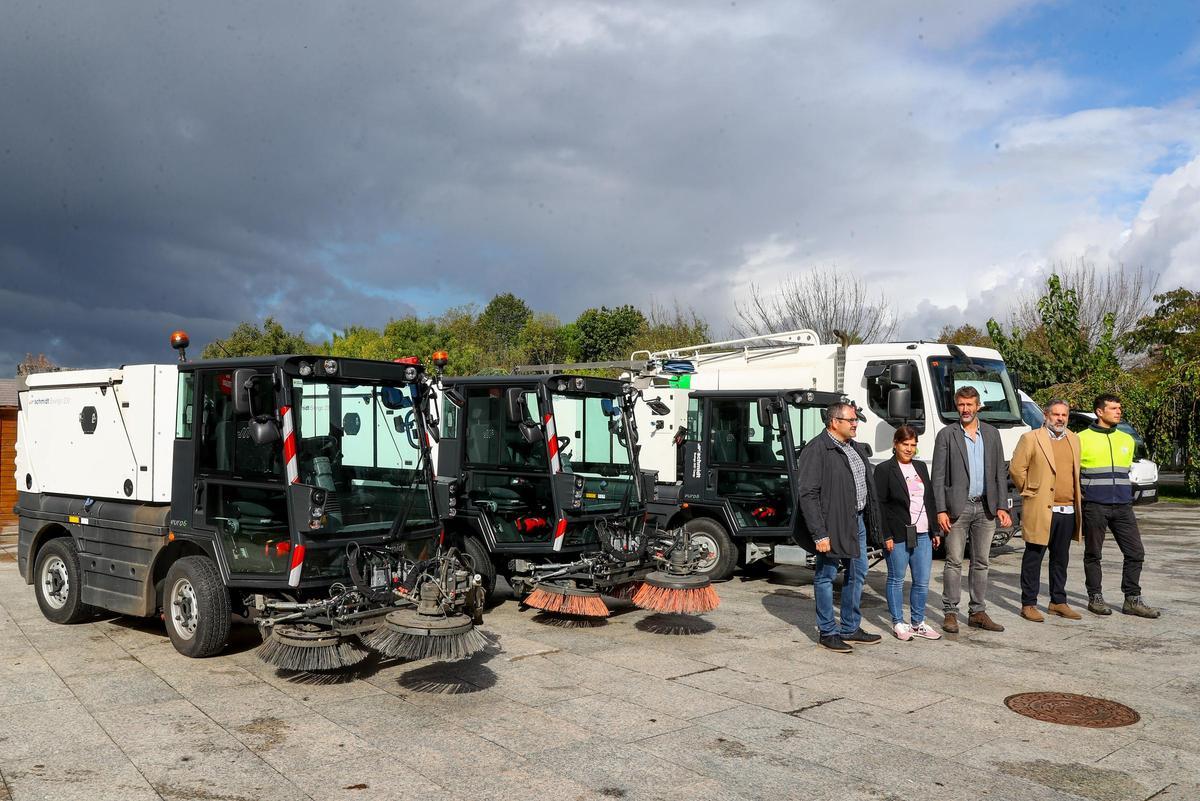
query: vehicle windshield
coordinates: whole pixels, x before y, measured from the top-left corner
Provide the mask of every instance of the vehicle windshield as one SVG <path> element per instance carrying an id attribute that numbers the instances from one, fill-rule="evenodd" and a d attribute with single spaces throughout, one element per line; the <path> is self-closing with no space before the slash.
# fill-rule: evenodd
<path id="1" fill-rule="evenodd" d="M 937 356 L 928 359 L 934 394 L 939 414 L 944 421 L 951 422 L 959 419 L 954 399 L 955 392 L 961 387 L 968 386 L 974 387 L 979 393 L 982 406 L 978 416 L 982 420 L 992 423 L 1009 424 L 1022 424 L 1022 418 L 1020 404 L 1007 369 L 1001 359 L 971 358 L 964 361 L 948 356 Z"/>
<path id="2" fill-rule="evenodd" d="M 424 427 L 415 405 L 414 386 L 383 387 L 297 378 L 293 382 L 293 406 L 296 417 L 299 482 L 329 490 L 329 500 L 326 506 L 332 531 L 371 535 L 386 534 L 396 520 L 403 520 L 406 532 L 427 529 L 435 525 L 422 446 Z"/>
<path id="3" fill-rule="evenodd" d="M 551 393 L 555 430 L 559 440 L 559 454 L 563 470 L 584 478 L 583 511 L 613 511 L 625 506 L 632 508 L 639 504 L 638 489 L 634 480 L 635 472 L 629 452 L 626 424 L 619 398 L 611 396 Z"/>

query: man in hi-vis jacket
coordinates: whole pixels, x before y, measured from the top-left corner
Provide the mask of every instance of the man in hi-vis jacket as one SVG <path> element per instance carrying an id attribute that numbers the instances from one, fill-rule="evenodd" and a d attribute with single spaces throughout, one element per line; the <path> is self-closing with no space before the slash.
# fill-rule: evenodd
<path id="1" fill-rule="evenodd" d="M 1156 619 L 1160 612 L 1146 604 L 1141 595 L 1140 577 L 1144 559 L 1144 550 L 1132 504 L 1132 488 L 1128 473 L 1134 457 L 1135 443 L 1131 435 L 1116 428 L 1122 418 L 1121 401 L 1116 395 L 1102 394 L 1093 403 L 1097 421 L 1079 434 L 1081 453 L 1081 484 L 1083 499 L 1084 568 L 1089 610 L 1098 615 L 1111 615 L 1111 610 L 1102 595 L 1102 549 L 1106 531 L 1110 529 L 1123 557 L 1121 586 L 1124 596 L 1123 614 Z"/>

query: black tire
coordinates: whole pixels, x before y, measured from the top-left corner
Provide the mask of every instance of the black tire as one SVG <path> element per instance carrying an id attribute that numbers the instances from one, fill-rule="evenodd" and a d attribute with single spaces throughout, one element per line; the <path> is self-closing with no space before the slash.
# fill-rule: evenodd
<path id="1" fill-rule="evenodd" d="M 485 595 L 485 605 L 494 603 L 497 573 L 494 563 L 484 543 L 477 536 L 467 536 L 464 540 L 463 550 L 474 563 L 475 570 L 480 576 Z"/>
<path id="2" fill-rule="evenodd" d="M 203 658 L 219 654 L 226 646 L 231 626 L 231 611 L 229 594 L 221 579 L 216 565 L 206 556 L 187 556 L 174 561 L 167 573 L 162 597 L 163 617 L 169 637 L 178 652 L 192 658 Z"/>
<path id="3" fill-rule="evenodd" d="M 697 572 L 706 575 L 713 581 L 722 581 L 731 577 L 737 562 L 737 551 L 729 535 L 721 524 L 709 518 L 694 518 L 683 525 L 691 535 L 693 543 L 700 541 L 716 552 Z"/>
<path id="4" fill-rule="evenodd" d="M 93 607 L 82 602 L 82 571 L 76 545 L 70 537 L 49 540 L 39 551 L 34 572 L 35 595 L 42 613 L 48 620 L 60 624 L 76 623 L 93 615 L 96 611 Z"/>

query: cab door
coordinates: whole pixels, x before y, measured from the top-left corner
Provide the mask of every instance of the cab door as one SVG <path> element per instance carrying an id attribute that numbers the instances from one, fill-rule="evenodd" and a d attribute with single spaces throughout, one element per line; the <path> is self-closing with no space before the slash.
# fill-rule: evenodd
<path id="1" fill-rule="evenodd" d="M 234 401 L 233 371 L 202 370 L 196 373 L 196 394 L 199 413 L 196 427 L 192 518 L 193 528 L 211 535 L 223 571 L 234 584 L 240 579 L 259 583 L 276 579 L 285 580 L 290 559 L 291 540 L 282 445 L 280 440 L 258 445 L 249 436 L 250 413 L 237 413 Z M 277 402 L 271 370 L 265 368 L 250 381 L 251 407 L 256 414 L 273 413 Z"/>
<path id="2" fill-rule="evenodd" d="M 788 476 L 786 447 L 777 415 L 772 426 L 763 427 L 758 420 L 756 398 L 710 398 L 709 403 L 708 473 L 709 490 L 726 503 L 740 532 L 747 533 L 764 529 L 789 528 L 794 504 Z"/>

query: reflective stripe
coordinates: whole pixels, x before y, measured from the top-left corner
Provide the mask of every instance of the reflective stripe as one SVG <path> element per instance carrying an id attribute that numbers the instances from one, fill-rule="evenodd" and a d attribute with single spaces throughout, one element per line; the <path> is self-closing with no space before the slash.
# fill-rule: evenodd
<path id="1" fill-rule="evenodd" d="M 1114 486 L 1121 486 L 1130 485 L 1132 481 L 1127 477 L 1118 477 L 1106 476 L 1101 478 L 1093 477 L 1081 477 L 1080 482 L 1081 486 L 1095 485 Z"/>

